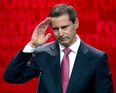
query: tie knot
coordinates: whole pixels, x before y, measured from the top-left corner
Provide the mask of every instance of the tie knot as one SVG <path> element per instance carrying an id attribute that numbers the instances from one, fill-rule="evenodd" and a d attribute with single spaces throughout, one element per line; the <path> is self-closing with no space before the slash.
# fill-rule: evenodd
<path id="1" fill-rule="evenodd" d="M 63 50 L 66 55 L 68 55 L 71 51 L 71 49 L 70 48 L 66 48 Z"/>

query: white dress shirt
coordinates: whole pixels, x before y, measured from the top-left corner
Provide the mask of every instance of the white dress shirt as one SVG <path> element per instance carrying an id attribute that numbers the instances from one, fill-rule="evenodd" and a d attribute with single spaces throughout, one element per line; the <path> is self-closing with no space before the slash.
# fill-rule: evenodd
<path id="1" fill-rule="evenodd" d="M 80 39 L 78 35 L 77 36 L 77 40 L 74 44 L 69 47 L 72 51 L 69 53 L 69 57 L 70 67 L 69 78 L 71 75 L 72 71 L 75 61 L 78 50 L 78 49 L 80 45 Z M 60 64 L 61 64 L 64 54 L 63 50 L 65 47 L 60 44 L 59 43 L 60 53 Z"/>

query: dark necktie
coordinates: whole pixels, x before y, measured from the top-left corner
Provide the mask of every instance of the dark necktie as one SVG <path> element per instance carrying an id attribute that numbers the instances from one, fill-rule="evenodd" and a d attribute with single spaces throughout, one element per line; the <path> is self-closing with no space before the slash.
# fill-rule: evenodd
<path id="1" fill-rule="evenodd" d="M 68 56 L 71 51 L 69 48 L 66 48 L 62 51 L 64 51 L 64 55 L 61 65 L 61 73 L 62 87 L 62 93 L 66 93 L 67 85 L 68 87 L 69 75 L 70 65 L 69 61 L 69 57 Z"/>

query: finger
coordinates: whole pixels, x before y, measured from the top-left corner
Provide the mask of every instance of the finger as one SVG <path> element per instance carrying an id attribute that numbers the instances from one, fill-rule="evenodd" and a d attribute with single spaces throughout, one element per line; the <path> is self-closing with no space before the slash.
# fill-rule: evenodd
<path id="1" fill-rule="evenodd" d="M 47 41 L 49 39 L 52 34 L 50 33 L 48 33 L 45 37 Z"/>
<path id="2" fill-rule="evenodd" d="M 37 26 L 37 30 L 40 28 L 45 28 L 52 22 L 48 19 L 47 19 L 43 21 Z"/>
<path id="3" fill-rule="evenodd" d="M 48 17 L 42 22 L 43 27 L 47 26 L 48 25 L 51 23 L 51 19 L 52 18 Z"/>
<path id="4" fill-rule="evenodd" d="M 51 22 L 51 18 L 49 17 L 47 18 L 39 24 L 37 26 L 35 29 L 35 30 L 39 30 L 42 31 L 39 29 L 46 29 Z"/>
<path id="5" fill-rule="evenodd" d="M 52 18 L 48 17 L 44 20 L 45 24 L 50 24 L 52 20 L 50 19 Z"/>

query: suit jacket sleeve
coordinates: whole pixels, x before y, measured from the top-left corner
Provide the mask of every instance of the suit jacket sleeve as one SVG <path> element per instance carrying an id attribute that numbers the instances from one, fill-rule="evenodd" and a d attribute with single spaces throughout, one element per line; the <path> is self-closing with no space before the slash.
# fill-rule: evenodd
<path id="1" fill-rule="evenodd" d="M 31 79 L 32 78 L 36 77 L 37 75 L 37 71 L 35 63 L 32 61 L 32 53 L 23 53 L 21 50 L 11 61 L 6 69 L 4 73 L 4 80 L 10 83 L 23 83 Z"/>
<path id="2" fill-rule="evenodd" d="M 95 80 L 95 93 L 113 93 L 113 87 L 111 73 L 109 69 L 109 66 L 107 60 L 107 55 L 105 54 L 103 55 L 102 55 L 101 59 L 98 60 L 100 60 L 96 68 L 96 73 L 95 77 L 96 75 Z"/>

